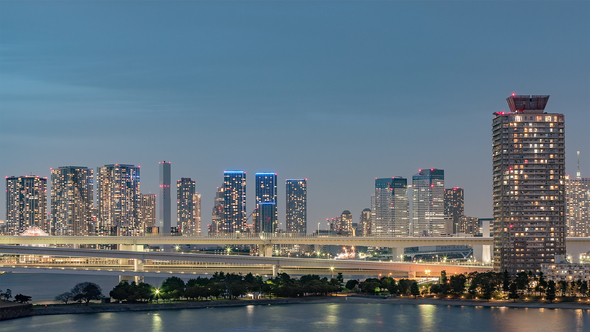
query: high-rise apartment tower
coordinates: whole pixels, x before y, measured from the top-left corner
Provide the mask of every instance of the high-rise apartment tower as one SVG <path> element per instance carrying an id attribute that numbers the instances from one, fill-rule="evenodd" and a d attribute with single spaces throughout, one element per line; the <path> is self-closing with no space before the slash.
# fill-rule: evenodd
<path id="1" fill-rule="evenodd" d="M 444 170 L 436 169 L 420 169 L 418 173 L 414 175 L 412 184 L 413 214 L 412 218 L 413 236 L 439 236 L 444 233 L 444 229 L 445 223 L 448 218 L 445 216 L 444 205 Z"/>
<path id="2" fill-rule="evenodd" d="M 177 224 L 180 228 L 183 236 L 193 236 L 198 235 L 197 224 L 197 219 L 196 212 L 200 212 L 200 206 L 198 211 L 196 211 L 197 198 L 196 195 L 198 195 L 195 190 L 195 181 L 189 178 L 182 178 L 177 181 Z"/>
<path id="3" fill-rule="evenodd" d="M 286 228 L 287 232 L 306 234 L 307 230 L 307 179 L 286 179 Z"/>
<path id="4" fill-rule="evenodd" d="M 30 175 L 31 176 L 10 177 L 6 177 L 6 229 L 5 233 L 8 235 L 18 235 L 30 227 L 35 226 L 48 233 L 48 224 L 46 219 L 47 203 L 47 178 Z"/>
<path id="5" fill-rule="evenodd" d="M 408 236 L 409 228 L 409 202 L 407 196 L 407 179 L 400 177 L 395 177 L 391 178 L 375 178 L 375 193 L 372 197 L 371 218 L 371 234 L 378 236 L 395 236 L 399 237 Z"/>
<path id="6" fill-rule="evenodd" d="M 246 198 L 246 172 L 239 170 L 235 171 L 224 171 L 224 177 L 223 190 L 224 200 L 223 205 L 224 211 L 223 218 L 220 223 L 217 231 L 221 233 L 242 233 L 247 231 Z"/>
<path id="7" fill-rule="evenodd" d="M 123 164 L 111 164 L 97 168 L 97 206 L 98 220 L 96 230 L 99 235 L 111 235 L 134 236 L 141 235 L 142 231 L 139 221 L 140 198 L 140 167 L 138 166 Z"/>
<path id="8" fill-rule="evenodd" d="M 444 207 L 445 215 L 447 218 L 445 225 L 445 234 L 454 234 L 458 232 L 458 228 L 459 220 L 464 214 L 464 189 L 457 187 L 450 189 L 445 189 L 444 196 Z"/>
<path id="9" fill-rule="evenodd" d="M 541 264 L 554 262 L 555 255 L 565 255 L 565 145 L 564 114 L 544 112 L 549 96 L 513 95 L 507 98 L 510 112 L 494 112 L 492 141 L 493 151 L 493 179 L 494 245 L 493 262 L 495 270 L 501 271 L 507 270 L 511 275 L 523 271 L 539 272 Z"/>
<path id="10" fill-rule="evenodd" d="M 257 233 L 274 233 L 278 231 L 277 191 L 277 173 L 272 173 L 260 172 L 255 174 L 256 205 L 254 212 L 254 231 Z"/>
<path id="11" fill-rule="evenodd" d="M 85 167 L 71 166 L 66 166 L 51 170 L 51 234 L 58 235 L 84 236 L 89 235 L 89 231 L 92 227 L 93 189 L 93 169 Z"/>

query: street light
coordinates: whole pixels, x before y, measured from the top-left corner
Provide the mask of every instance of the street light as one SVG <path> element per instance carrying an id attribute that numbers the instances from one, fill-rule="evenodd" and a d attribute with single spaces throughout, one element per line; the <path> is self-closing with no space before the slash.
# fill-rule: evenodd
<path id="1" fill-rule="evenodd" d="M 334 267 L 332 267 L 334 266 L 330 267 L 332 278 L 333 280 L 334 276 Z"/>

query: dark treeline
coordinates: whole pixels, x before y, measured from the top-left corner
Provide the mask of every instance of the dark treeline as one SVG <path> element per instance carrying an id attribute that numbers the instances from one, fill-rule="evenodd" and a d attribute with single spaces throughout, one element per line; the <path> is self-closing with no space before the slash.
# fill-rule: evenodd
<path id="1" fill-rule="evenodd" d="M 516 300 L 522 298 L 539 298 L 551 302 L 556 299 L 556 296 L 567 297 L 587 297 L 590 295 L 588 282 L 583 280 L 561 281 L 555 282 L 551 280 L 547 281 L 541 271 L 537 276 L 530 272 L 520 272 L 515 276 L 511 276 L 507 271 L 501 272 L 490 272 L 482 273 L 474 272 L 467 274 L 459 274 L 448 277 L 444 270 L 438 282 L 424 287 L 420 293 L 466 298 L 487 299 L 509 299 Z"/>
<path id="2" fill-rule="evenodd" d="M 298 279 L 292 278 L 287 273 L 281 273 L 276 277 L 265 280 L 259 276 L 255 276 L 250 273 L 244 276 L 236 274 L 226 274 L 222 272 L 213 274 L 210 278 L 198 277 L 185 282 L 177 277 L 168 277 L 158 289 L 148 284 L 122 281 L 109 293 L 112 298 L 119 301 L 136 302 L 144 302 L 161 299 L 166 300 L 173 300 L 188 299 L 192 300 L 227 299 L 233 299 L 250 294 L 254 297 L 268 296 L 285 297 L 298 297 L 303 296 L 326 295 L 342 290 L 343 277 L 340 273 L 336 279 L 321 278 L 316 275 L 306 275 Z"/>

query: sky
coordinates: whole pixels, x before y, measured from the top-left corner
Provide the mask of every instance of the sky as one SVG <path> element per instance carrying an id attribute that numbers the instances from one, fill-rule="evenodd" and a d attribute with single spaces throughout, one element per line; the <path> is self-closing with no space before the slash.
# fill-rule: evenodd
<path id="1" fill-rule="evenodd" d="M 576 151 L 581 151 L 581 176 L 590 177 L 590 1 L 433 1 L 226 1 L 39 1 L 0 1 L 0 174 L 6 176 L 36 175 L 49 176 L 51 167 L 74 165 L 94 168 L 113 163 L 141 165 L 141 192 L 158 193 L 158 161 L 172 161 L 172 182 L 182 177 L 193 177 L 202 196 L 202 229 L 210 222 L 216 187 L 222 184 L 224 170 L 239 169 L 247 171 L 248 212 L 254 209 L 254 172 L 273 171 L 278 173 L 279 222 L 285 227 L 285 178 L 308 178 L 308 232 L 349 209 L 357 222 L 362 209 L 369 207 L 376 177 L 402 176 L 409 179 L 421 168 L 437 168 L 445 170 L 445 186 L 465 188 L 465 214 L 478 217 L 492 217 L 491 113 L 509 110 L 505 99 L 511 94 L 550 94 L 546 111 L 566 114 L 566 172 L 576 173 Z M 6 218 L 6 204 L 0 204 L 0 219 Z M 0 191 L 0 201 L 5 202 L 5 192 Z"/>

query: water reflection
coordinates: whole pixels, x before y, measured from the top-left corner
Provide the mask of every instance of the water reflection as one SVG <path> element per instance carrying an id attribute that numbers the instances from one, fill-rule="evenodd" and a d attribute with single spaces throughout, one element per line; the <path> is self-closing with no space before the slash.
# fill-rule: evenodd
<path id="1" fill-rule="evenodd" d="M 164 330 L 162 328 L 162 319 L 159 314 L 158 312 L 152 314 L 152 323 L 151 330 L 156 332 Z"/>
<path id="2" fill-rule="evenodd" d="M 422 331 L 432 331 L 435 325 L 435 320 L 434 315 L 436 310 L 436 306 L 434 305 L 419 305 L 421 322 L 422 323 L 421 328 Z"/>

